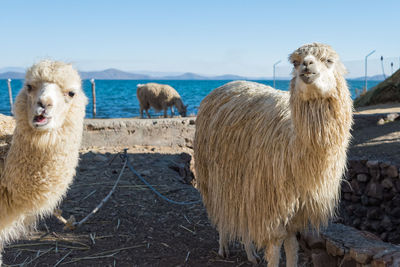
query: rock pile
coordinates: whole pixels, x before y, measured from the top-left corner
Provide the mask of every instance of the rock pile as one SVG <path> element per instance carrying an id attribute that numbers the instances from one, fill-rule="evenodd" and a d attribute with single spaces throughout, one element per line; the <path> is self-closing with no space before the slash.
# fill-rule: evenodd
<path id="1" fill-rule="evenodd" d="M 334 267 L 338 266 L 343 267 L 379 267 L 400 266 L 400 250 L 399 246 L 384 242 L 368 232 L 360 231 L 346 225 L 332 223 L 326 228 L 321 230 L 320 235 L 313 232 L 306 232 L 301 234 L 300 243 L 302 248 L 311 258 L 314 267 Z"/>
<path id="2" fill-rule="evenodd" d="M 400 244 L 400 213 L 400 185 L 399 170 L 397 166 L 384 162 L 361 160 L 349 161 L 347 174 L 345 180 L 342 184 L 342 197 L 340 205 L 340 222 L 364 231 L 369 231 L 375 234 L 382 240 L 397 244 Z"/>

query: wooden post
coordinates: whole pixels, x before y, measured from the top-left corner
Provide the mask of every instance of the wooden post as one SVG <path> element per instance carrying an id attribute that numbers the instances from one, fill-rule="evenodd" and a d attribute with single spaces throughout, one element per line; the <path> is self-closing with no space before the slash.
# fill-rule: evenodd
<path id="1" fill-rule="evenodd" d="M 10 105 L 10 111 L 13 116 L 13 103 L 12 92 L 11 83 L 11 79 L 9 79 L 7 80 L 8 88 L 9 97 Z"/>
<path id="2" fill-rule="evenodd" d="M 93 108 L 93 118 L 97 117 L 96 116 L 96 99 L 95 84 L 95 80 L 93 79 L 89 80 L 91 81 L 92 87 L 92 92 Z"/>

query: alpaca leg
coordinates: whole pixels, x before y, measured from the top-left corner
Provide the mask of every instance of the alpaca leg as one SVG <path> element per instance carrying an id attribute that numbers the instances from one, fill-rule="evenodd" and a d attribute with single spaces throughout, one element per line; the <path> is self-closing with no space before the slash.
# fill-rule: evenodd
<path id="1" fill-rule="evenodd" d="M 219 249 L 218 253 L 221 257 L 226 258 L 224 257 L 229 257 L 229 245 L 228 238 L 226 234 L 223 234 L 220 230 L 219 235 Z"/>
<path id="2" fill-rule="evenodd" d="M 257 254 L 257 252 L 252 241 L 247 239 L 242 242 L 244 242 L 245 250 L 247 255 L 248 261 L 254 264 L 258 264 L 260 260 L 260 258 Z"/>
<path id="3" fill-rule="evenodd" d="M 171 111 L 171 117 L 175 116 L 174 115 L 174 111 L 173 106 L 170 107 Z"/>
<path id="4" fill-rule="evenodd" d="M 293 267 L 297 266 L 298 256 L 298 249 L 299 247 L 295 232 L 288 235 L 284 242 L 284 246 L 286 257 L 286 266 L 289 267 Z"/>
<path id="5" fill-rule="evenodd" d="M 141 106 L 140 111 L 140 116 L 143 120 L 144 117 L 143 116 L 143 109 Z"/>
<path id="6" fill-rule="evenodd" d="M 165 108 L 164 111 L 164 118 L 167 118 L 167 108 Z"/>
<path id="7" fill-rule="evenodd" d="M 0 266 L 2 266 L 2 261 L 3 247 L 2 241 L 0 241 Z"/>
<path id="8" fill-rule="evenodd" d="M 277 267 L 279 266 L 280 256 L 280 251 L 283 241 L 283 239 L 279 239 L 275 244 L 271 244 L 266 250 L 265 255 L 265 257 L 268 263 L 268 267 Z"/>
<path id="9" fill-rule="evenodd" d="M 151 118 L 150 113 L 149 115 L 148 109 L 145 109 L 146 114 L 148 118 Z"/>

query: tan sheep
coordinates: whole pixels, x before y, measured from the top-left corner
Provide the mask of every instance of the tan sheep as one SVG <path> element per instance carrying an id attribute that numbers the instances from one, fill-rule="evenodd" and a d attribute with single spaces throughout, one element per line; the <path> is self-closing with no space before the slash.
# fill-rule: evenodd
<path id="1" fill-rule="evenodd" d="M 0 252 L 5 243 L 26 233 L 33 226 L 38 218 L 50 214 L 62 199 L 72 181 L 78 161 L 81 140 L 87 99 L 81 88 L 81 80 L 77 71 L 73 69 L 71 65 L 60 62 L 44 60 L 34 65 L 27 70 L 24 86 L 19 93 L 15 102 L 14 109 L 16 124 L 10 149 L 6 158 L 4 168 L 1 173 L 0 184 Z"/>
<path id="2" fill-rule="evenodd" d="M 151 118 L 148 112 L 148 108 L 152 107 L 158 112 L 162 110 L 164 111 L 164 117 L 167 118 L 167 109 L 170 108 L 171 110 L 171 118 L 174 114 L 173 107 L 174 105 L 176 107 L 181 116 L 186 117 L 187 106 L 184 105 L 179 94 L 175 89 L 168 85 L 153 83 L 149 83 L 145 84 L 137 84 L 137 97 L 139 101 L 140 107 L 140 114 L 143 119 L 143 111 L 144 109 L 149 119 Z"/>
<path id="3" fill-rule="evenodd" d="M 194 150 L 196 177 L 209 217 L 219 232 L 220 238 L 219 254 L 223 256 L 228 254 L 228 241 L 239 239 L 244 243 L 249 261 L 256 262 L 256 254 L 252 247 L 252 241 L 258 249 L 265 248 L 265 256 L 270 266 L 278 266 L 281 246 L 284 242 L 287 266 L 296 266 L 298 245 L 295 234 L 311 225 L 316 228 L 327 223 L 329 218 L 334 214 L 339 195 L 339 189 L 346 162 L 346 153 L 350 138 L 350 130 L 352 123 L 352 100 L 344 77 L 345 69 L 335 51 L 328 45 L 313 43 L 300 47 L 290 55 L 289 60 L 294 64 L 293 75 L 290 86 L 290 93 L 280 91 L 258 83 L 241 81 L 229 83 L 212 91 L 201 103 L 196 123 Z"/>

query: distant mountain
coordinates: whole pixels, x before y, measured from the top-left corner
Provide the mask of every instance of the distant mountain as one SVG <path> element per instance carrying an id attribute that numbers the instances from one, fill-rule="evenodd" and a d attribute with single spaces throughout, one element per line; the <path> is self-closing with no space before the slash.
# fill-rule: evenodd
<path id="1" fill-rule="evenodd" d="M 79 71 L 83 80 L 88 79 L 111 80 L 272 80 L 272 77 L 248 77 L 230 74 L 219 75 L 215 76 L 211 76 L 201 75 L 194 73 L 189 72 L 181 74 L 173 75 L 173 72 L 155 72 L 145 71 L 149 74 L 141 73 L 136 73 L 123 71 L 113 68 L 100 71 Z M 21 68 L 0 68 L 0 79 L 23 79 L 25 74 L 25 70 Z M 276 80 L 287 80 L 292 79 L 289 77 L 276 77 Z M 20 71 L 9 71 L 8 69 L 15 69 Z M 8 70 L 2 72 L 1 70 Z"/>
<path id="2" fill-rule="evenodd" d="M 140 74 L 136 74 L 128 72 L 126 72 L 116 69 L 105 69 L 107 70 L 99 71 L 85 72 L 81 71 L 80 74 L 83 80 L 84 79 L 90 79 L 94 78 L 95 79 L 116 80 L 145 80 L 150 79 L 152 78 L 148 75 Z"/>
<path id="3" fill-rule="evenodd" d="M 174 76 L 169 76 L 159 77 L 160 79 L 171 80 L 208 80 L 208 77 L 203 76 L 193 73 L 188 72 L 183 74 Z"/>
<path id="4" fill-rule="evenodd" d="M 227 74 L 223 75 L 222 75 L 211 77 L 210 78 L 214 80 L 246 80 L 250 79 L 242 76 Z"/>
<path id="5" fill-rule="evenodd" d="M 15 72 L 7 71 L 9 72 L 0 73 L 0 79 L 24 79 L 25 75 L 25 73 L 19 72 Z"/>
<path id="6" fill-rule="evenodd" d="M 27 70 L 25 68 L 19 67 L 6 67 L 4 68 L 0 68 L 0 73 L 11 72 L 18 72 L 23 73 Z"/>
<path id="7" fill-rule="evenodd" d="M 155 77 L 173 76 L 177 76 L 182 74 L 185 72 L 171 72 L 153 71 L 140 70 L 137 70 L 133 71 L 127 71 L 131 73 L 132 73 L 148 75 L 148 76 Z"/>
<path id="8" fill-rule="evenodd" d="M 381 81 L 385 80 L 385 77 L 382 75 L 376 75 L 372 76 L 367 76 L 367 79 L 370 81 Z M 355 80 L 360 81 L 365 80 L 365 76 L 361 77 L 353 78 L 349 78 L 349 80 Z"/>
<path id="9" fill-rule="evenodd" d="M 159 79 L 166 80 L 248 80 L 252 78 L 235 75 L 228 74 L 216 76 L 205 76 L 193 73 L 188 72 L 180 75 L 160 77 Z"/>

